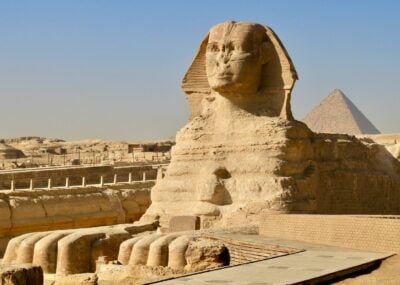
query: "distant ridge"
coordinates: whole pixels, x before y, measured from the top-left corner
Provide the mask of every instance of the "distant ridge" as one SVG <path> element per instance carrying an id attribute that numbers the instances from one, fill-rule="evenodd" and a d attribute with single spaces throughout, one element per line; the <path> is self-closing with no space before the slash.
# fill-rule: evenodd
<path id="1" fill-rule="evenodd" d="M 334 89 L 323 101 L 304 117 L 303 122 L 307 124 L 312 131 L 322 133 L 339 133 L 355 135 L 358 134 L 379 134 L 380 132 L 356 106 L 345 95 L 340 89 Z"/>

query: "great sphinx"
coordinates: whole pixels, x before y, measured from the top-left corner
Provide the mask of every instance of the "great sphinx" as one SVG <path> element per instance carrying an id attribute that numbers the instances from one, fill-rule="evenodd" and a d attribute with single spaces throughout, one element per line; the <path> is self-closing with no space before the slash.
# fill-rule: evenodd
<path id="1" fill-rule="evenodd" d="M 214 26 L 203 41 L 183 80 L 183 86 L 191 111 L 189 122 L 177 134 L 171 161 L 164 175 L 160 174 L 151 194 L 152 203 L 139 222 L 92 228 L 29 233 L 14 238 L 9 241 L 2 263 L 32 263 L 41 265 L 45 273 L 70 274 L 94 271 L 99 257 L 106 257 L 110 260 L 118 260 L 123 264 L 172 265 L 179 267 L 185 266 L 185 252 L 191 237 L 185 236 L 188 232 L 168 233 L 169 219 L 178 216 L 195 216 L 200 219 L 202 228 L 258 223 L 262 210 L 274 213 L 339 214 L 400 214 L 400 163 L 384 147 L 373 142 L 346 135 L 313 133 L 306 125 L 293 118 L 290 105 L 291 94 L 297 75 L 290 57 L 275 33 L 268 27 L 253 23 L 235 22 L 230 21 Z"/>
<path id="2" fill-rule="evenodd" d="M 142 220 L 151 220 L 159 217 L 165 227 L 169 218 L 176 215 L 193 215 L 201 217 L 203 228 L 217 224 L 226 225 L 256 219 L 260 211 L 307 213 L 377 213 L 383 208 L 398 212 L 398 207 L 388 206 L 389 200 L 381 201 L 387 206 L 379 207 L 367 205 L 363 198 L 359 199 L 354 196 L 362 196 L 363 186 L 369 185 L 374 193 L 384 188 L 399 201 L 398 188 L 399 169 L 397 161 L 393 161 L 376 146 L 367 145 L 351 136 L 316 134 L 312 133 L 307 126 L 293 118 L 290 102 L 292 89 L 298 77 L 294 65 L 282 43 L 271 28 L 259 24 L 229 21 L 213 26 L 203 41 L 183 80 L 183 86 L 191 111 L 190 121 L 177 134 L 171 162 L 163 179 L 158 181 L 151 194 L 152 203 Z M 381 169 L 384 156 L 392 170 L 391 176 Z"/>

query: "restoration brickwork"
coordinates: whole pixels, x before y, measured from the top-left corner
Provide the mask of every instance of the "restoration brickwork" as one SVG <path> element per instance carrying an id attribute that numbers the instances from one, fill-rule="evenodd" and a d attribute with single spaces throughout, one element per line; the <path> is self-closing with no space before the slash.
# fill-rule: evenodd
<path id="1" fill-rule="evenodd" d="M 316 243 L 366 250 L 400 253 L 400 216 L 371 216 L 367 215 L 363 216 L 349 215 L 306 215 L 262 214 L 260 224 L 260 234 L 265 236 Z"/>

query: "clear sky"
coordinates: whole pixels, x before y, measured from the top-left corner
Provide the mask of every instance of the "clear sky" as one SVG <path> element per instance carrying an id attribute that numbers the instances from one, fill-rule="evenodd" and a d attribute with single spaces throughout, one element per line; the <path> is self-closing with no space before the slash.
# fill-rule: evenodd
<path id="1" fill-rule="evenodd" d="M 188 110 L 184 95 L 180 88 L 181 81 L 202 39 L 212 25 L 227 20 L 236 20 L 257 22 L 271 26 L 281 39 L 292 58 L 300 77 L 294 88 L 292 106 L 296 118 L 300 119 L 335 88 L 340 88 L 382 132 L 400 133 L 400 93 L 398 88 L 400 80 L 400 1 L 369 0 L 317 1 L 266 1 L 246 0 L 156 1 L 48 0 L 24 1 L 0 0 L 0 138 L 33 135 L 69 139 L 92 138 L 115 139 L 148 139 L 172 137 L 187 122 Z"/>

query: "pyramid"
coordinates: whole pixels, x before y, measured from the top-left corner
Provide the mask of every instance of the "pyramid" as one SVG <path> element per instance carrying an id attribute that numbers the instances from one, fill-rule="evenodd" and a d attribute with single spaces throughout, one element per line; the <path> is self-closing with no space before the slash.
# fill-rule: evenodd
<path id="1" fill-rule="evenodd" d="M 14 159 L 18 158 L 25 157 L 24 153 L 20 150 L 13 147 L 4 143 L 0 142 L 0 159 Z"/>
<path id="2" fill-rule="evenodd" d="M 338 133 L 354 135 L 359 134 L 379 134 L 380 132 L 356 106 L 345 95 L 340 89 L 334 89 L 324 100 L 309 113 L 305 117 L 303 120 L 312 131 L 320 133 Z"/>

